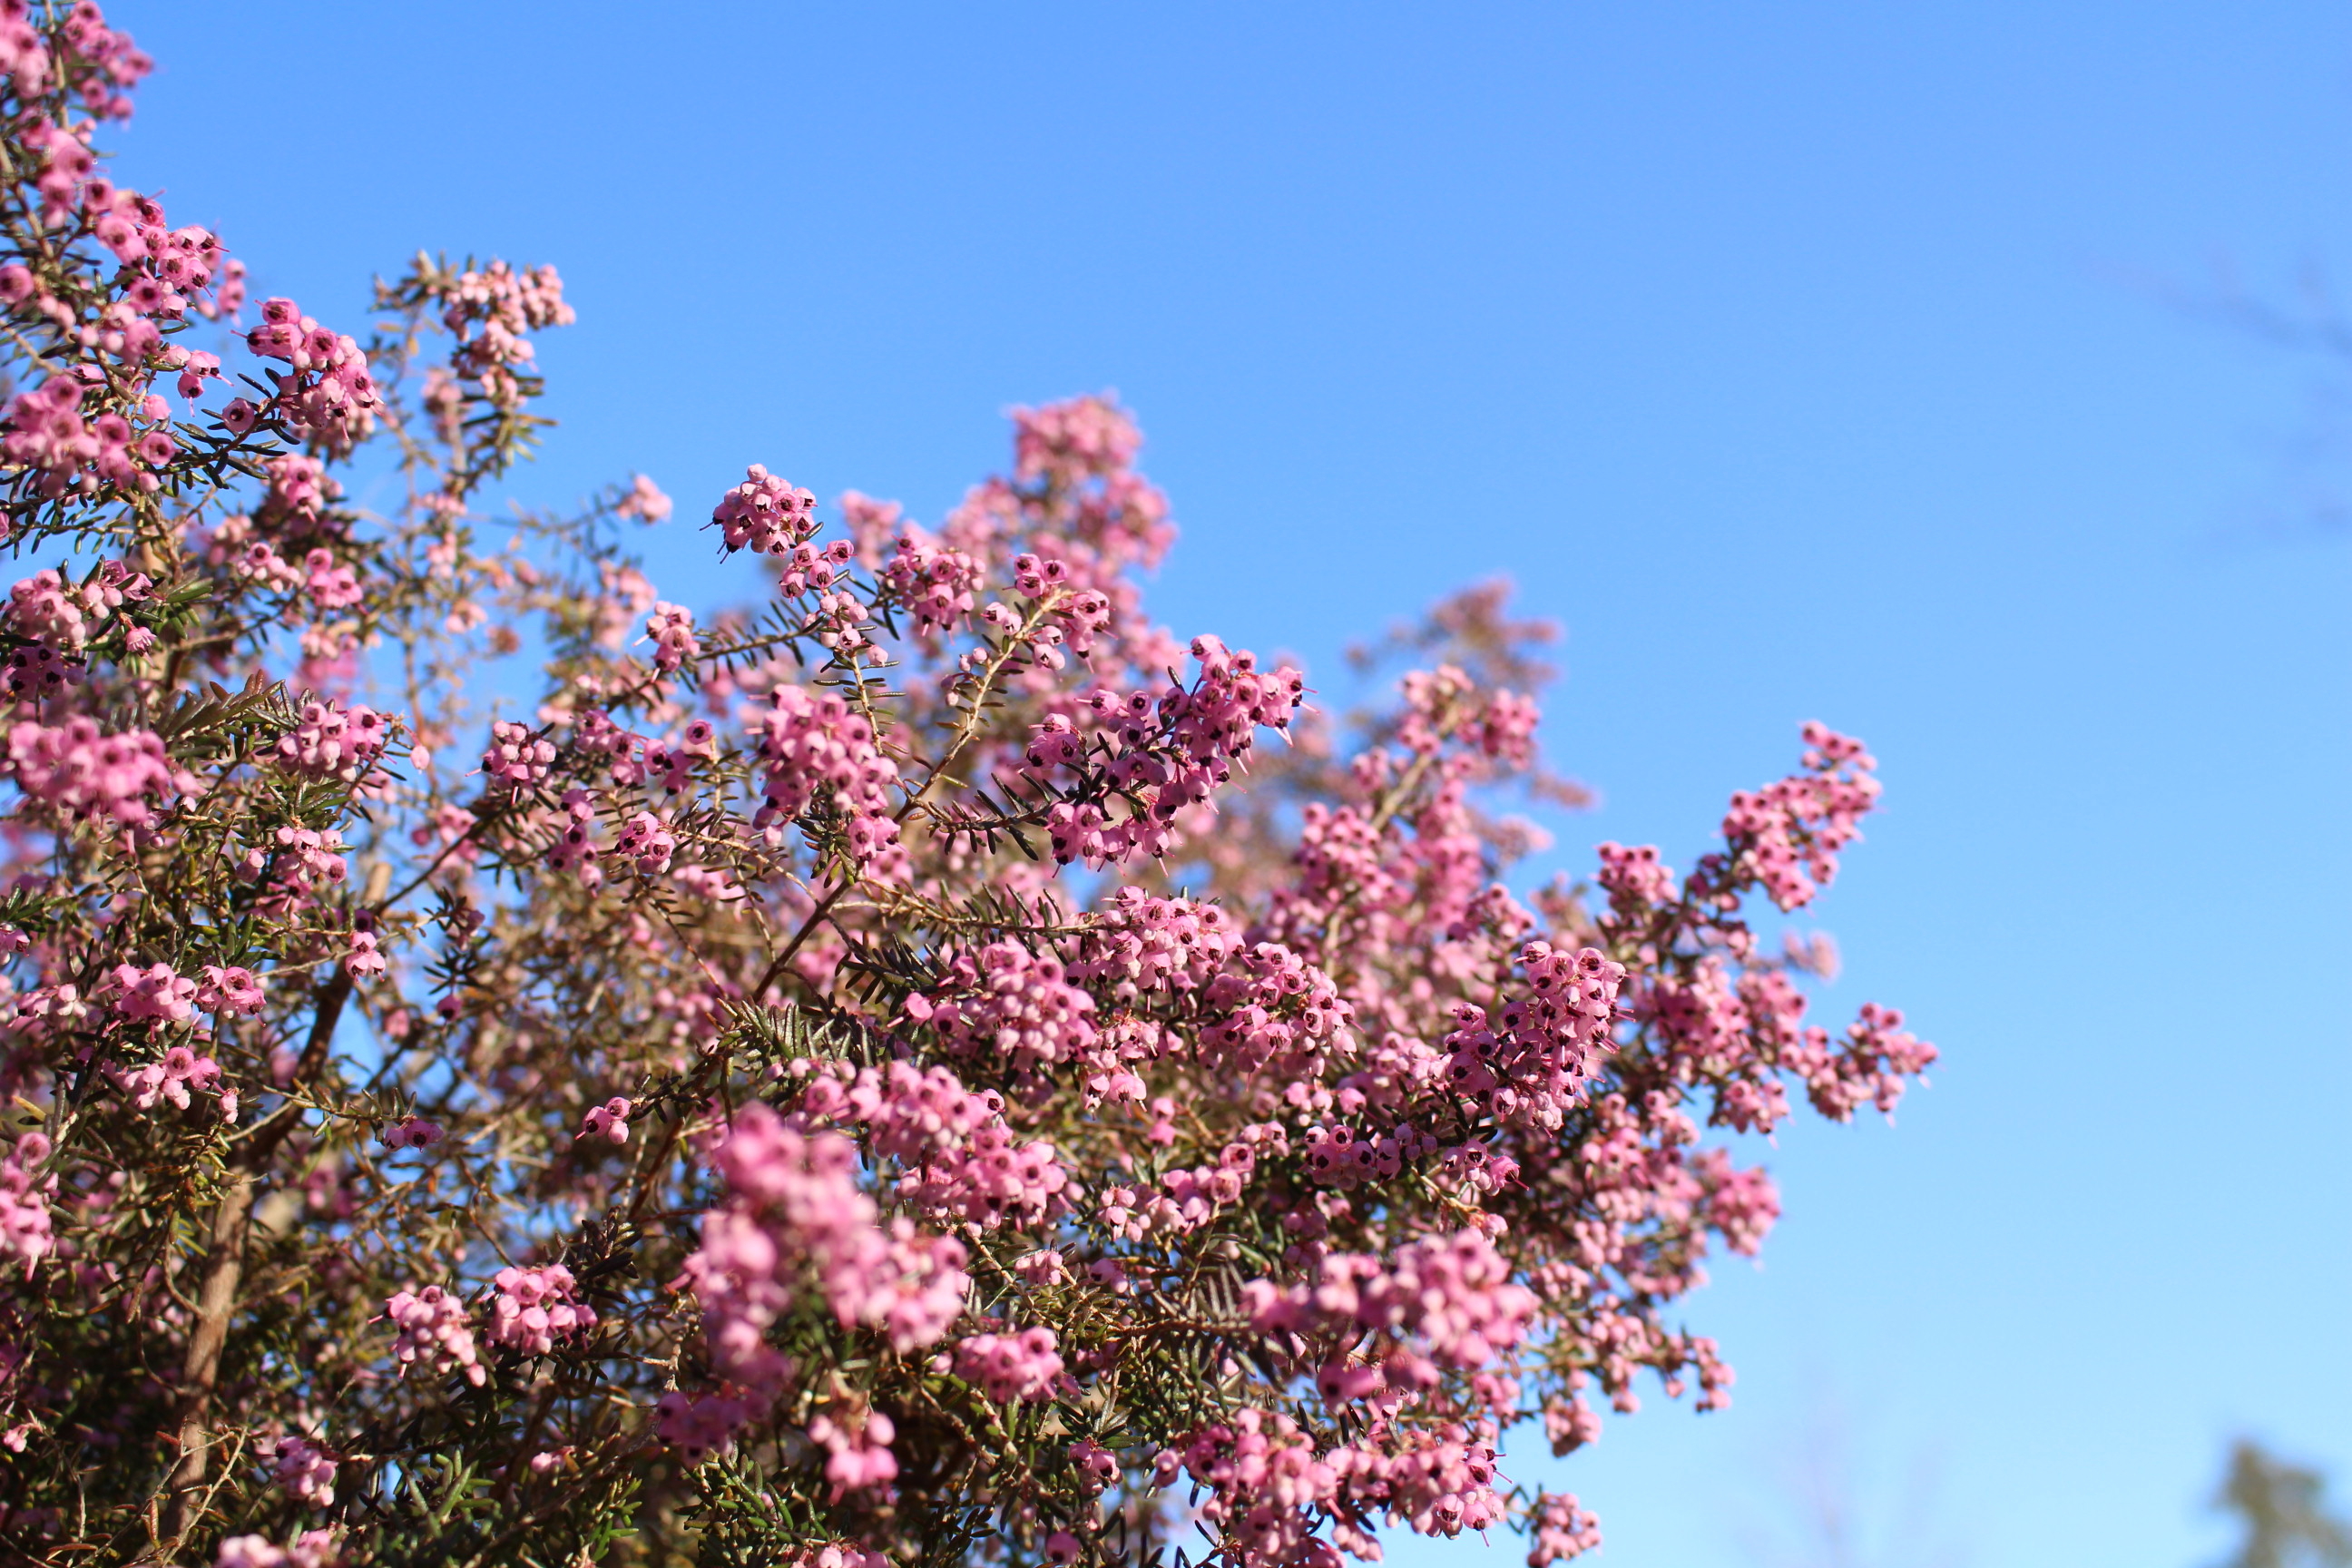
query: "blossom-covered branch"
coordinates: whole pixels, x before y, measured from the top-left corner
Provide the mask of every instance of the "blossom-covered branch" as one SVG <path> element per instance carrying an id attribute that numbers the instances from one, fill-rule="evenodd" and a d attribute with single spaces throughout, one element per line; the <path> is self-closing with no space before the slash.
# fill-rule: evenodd
<path id="1" fill-rule="evenodd" d="M 95 142 L 148 64 L 97 12 L 0 0 L 0 518 L 25 569 L 0 613 L 0 1557 L 36 1563 L 1032 1563 L 1157 1562 L 1180 1541 L 1233 1568 L 1377 1558 L 1380 1531 L 1524 1531 L 1537 1568 L 1594 1545 L 1592 1515 L 1507 1474 L 1512 1432 L 1572 1451 L 1651 1386 L 1727 1406 L 1731 1371 L 1679 1315 L 1711 1256 L 1756 1251 L 1780 1200 L 1738 1150 L 1805 1101 L 1832 1120 L 1892 1108 L 1936 1054 L 1876 1005 L 1841 1031 L 1811 1022 L 1803 979 L 1828 967 L 1820 939 L 1772 946 L 1759 929 L 1826 889 L 1879 790 L 1862 745 L 1815 724 L 1790 774 L 1731 800 L 1717 848 L 1678 874 L 1651 847 L 1601 845 L 1592 888 L 1513 881 L 1543 837 L 1511 804 L 1580 798 L 1538 754 L 1539 627 L 1476 588 L 1370 656 L 1412 655 L 1388 704 L 1335 721 L 1296 668 L 1150 620 L 1140 584 L 1174 537 L 1130 416 L 1108 396 L 1015 411 L 1012 463 L 930 526 L 854 492 L 833 508 L 756 463 L 710 507 L 741 601 L 715 610 L 665 599 L 631 545 L 674 510 L 652 479 L 631 474 L 576 514 L 488 515 L 545 426 L 531 335 L 572 321 L 554 269 L 423 256 L 375 293 L 372 325 L 244 295 L 220 240 L 105 178 Z M 348 498 L 391 475 L 402 499 L 381 516 Z"/>

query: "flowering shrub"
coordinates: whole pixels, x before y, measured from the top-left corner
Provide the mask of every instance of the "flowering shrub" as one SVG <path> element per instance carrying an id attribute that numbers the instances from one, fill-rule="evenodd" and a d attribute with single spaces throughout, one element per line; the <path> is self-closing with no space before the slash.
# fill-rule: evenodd
<path id="1" fill-rule="evenodd" d="M 1393 710 L 1328 721 L 1297 670 L 1150 621 L 1137 583 L 1173 537 L 1128 415 L 1103 397 L 1016 412 L 1013 474 L 979 485 L 934 530 L 853 495 L 834 531 L 814 496 L 754 464 L 711 511 L 757 605 L 701 615 L 659 597 L 625 541 L 672 510 L 645 476 L 492 543 L 484 497 L 540 432 L 531 334 L 572 319 L 554 271 L 417 258 L 363 340 L 274 299 L 238 336 L 242 271 L 214 237 L 104 178 L 91 143 L 148 64 L 98 13 L 0 0 L 0 296 L 9 373 L 0 487 L 8 548 L 40 562 L 8 594 L 0 957 L 0 1557 L 37 1563 L 1082 1563 L 1152 1560 L 1197 1528 L 1233 1568 L 1377 1557 L 1376 1531 L 1525 1531 L 1538 1568 L 1597 1542 L 1591 1513 L 1507 1476 L 1510 1434 L 1576 1448 L 1650 1378 L 1725 1406 L 1732 1373 L 1675 1315 L 1714 1249 L 1753 1253 L 1779 1210 L 1771 1184 L 1708 1136 L 1770 1130 L 1800 1090 L 1826 1117 L 1891 1108 L 1936 1053 L 1876 1006 L 1841 1034 L 1809 1022 L 1801 976 L 1828 964 L 1819 939 L 1768 947 L 1747 912 L 1812 901 L 1879 793 L 1860 744 L 1812 725 L 1792 775 L 1732 799 L 1719 848 L 1678 875 L 1650 848 L 1601 846 L 1597 886 L 1513 893 L 1506 875 L 1540 836 L 1496 808 L 1511 789 L 1570 800 L 1536 759 L 1536 627 L 1476 589 L 1371 655 L 1420 654 Z M 388 517 L 345 506 L 343 477 L 403 480 Z"/>

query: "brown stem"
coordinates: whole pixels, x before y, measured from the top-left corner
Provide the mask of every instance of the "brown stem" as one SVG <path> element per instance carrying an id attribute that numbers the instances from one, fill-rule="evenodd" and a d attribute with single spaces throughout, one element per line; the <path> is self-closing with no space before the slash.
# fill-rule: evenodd
<path id="1" fill-rule="evenodd" d="M 167 1528 L 170 1539 L 169 1555 L 175 1557 L 196 1521 L 209 1461 L 209 1417 L 220 1364 L 241 1281 L 256 1184 L 251 1172 L 239 1169 L 233 1173 L 215 1210 L 197 1304 L 197 1318 L 188 1343 L 184 1370 L 178 1460 L 169 1482 L 172 1493 Z"/>
<path id="2" fill-rule="evenodd" d="M 243 1170 L 257 1171 L 265 1164 L 279 1142 L 299 1124 L 300 1105 L 291 1091 L 314 1080 L 323 1068 L 340 1016 L 353 985 L 349 970 L 340 966 L 318 991 L 313 1026 L 289 1081 L 286 1100 L 247 1134 L 235 1163 Z"/>
<path id="3" fill-rule="evenodd" d="M 803 924 L 768 966 L 753 987 L 746 994 L 747 1000 L 756 1005 L 772 985 L 782 977 L 791 960 L 828 915 L 834 906 L 856 883 L 856 877 L 848 876 L 818 900 Z"/>
<path id="4" fill-rule="evenodd" d="M 226 1184 L 215 1210 L 197 1300 L 197 1313 L 184 1363 L 180 1401 L 179 1457 L 166 1485 L 172 1495 L 164 1531 L 169 1539 L 163 1560 L 175 1559 L 202 1514 L 211 1445 L 210 1422 L 222 1360 L 241 1288 L 258 1176 L 281 1142 L 300 1121 L 289 1100 L 255 1130 L 232 1157 Z M 318 991 L 313 1024 L 295 1076 L 298 1083 L 313 1079 L 320 1069 L 352 984 L 348 969 L 340 968 Z"/>

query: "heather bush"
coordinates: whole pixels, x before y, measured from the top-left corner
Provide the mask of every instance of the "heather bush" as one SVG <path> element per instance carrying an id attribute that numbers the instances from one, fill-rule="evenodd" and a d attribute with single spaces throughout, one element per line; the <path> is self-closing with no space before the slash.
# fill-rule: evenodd
<path id="1" fill-rule="evenodd" d="M 756 464 L 710 514 L 747 607 L 697 610 L 662 598 L 630 546 L 672 503 L 637 475 L 572 514 L 488 510 L 543 427 L 530 335 L 572 320 L 554 270 L 422 257 L 378 294 L 363 339 L 280 298 L 251 306 L 219 240 L 105 178 L 94 144 L 148 64 L 98 13 L 0 0 L 0 325 L 7 374 L 0 503 L 21 569 L 0 622 L 6 876 L 0 900 L 0 1555 L 37 1563 L 1055 1563 L 1211 1558 L 1238 1567 L 1378 1557 L 1377 1532 L 1525 1531 L 1538 1568 L 1596 1542 L 1591 1514 L 1504 1475 L 1505 1434 L 1572 1451 L 1649 1379 L 1707 1409 L 1729 1404 L 1730 1370 L 1678 1314 L 1712 1253 L 1753 1254 L 1779 1200 L 1730 1144 L 1792 1114 L 1888 1110 L 1936 1053 L 1874 1005 L 1840 1033 L 1809 1022 L 1802 983 L 1829 950 L 1761 936 L 1825 888 L 1879 790 L 1859 743 L 1811 725 L 1795 772 L 1730 801 L 1719 847 L 1677 873 L 1651 848 L 1601 845 L 1591 885 L 1512 886 L 1541 837 L 1511 803 L 1577 798 L 1536 751 L 1542 625 L 1510 620 L 1499 588 L 1465 592 L 1362 659 L 1410 665 L 1381 707 L 1327 715 L 1300 671 L 1150 621 L 1139 585 L 1174 538 L 1129 415 L 1101 396 L 1014 412 L 1013 461 L 930 528 L 856 493 L 831 507 Z M 355 475 L 393 479 L 389 511 L 352 505 Z"/>

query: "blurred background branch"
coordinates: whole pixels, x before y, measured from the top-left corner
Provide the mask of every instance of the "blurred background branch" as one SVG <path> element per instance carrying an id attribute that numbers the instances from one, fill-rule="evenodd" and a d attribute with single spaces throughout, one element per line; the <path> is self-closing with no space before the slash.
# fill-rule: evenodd
<path id="1" fill-rule="evenodd" d="M 2319 1471 L 2288 1463 L 2249 1438 L 2233 1445 L 2227 1473 L 2214 1506 L 2236 1518 L 2243 1529 L 2243 1541 L 2218 1568 L 2340 1568 L 2352 1563 L 2352 1527 L 2327 1510 L 2325 1478 Z"/>

